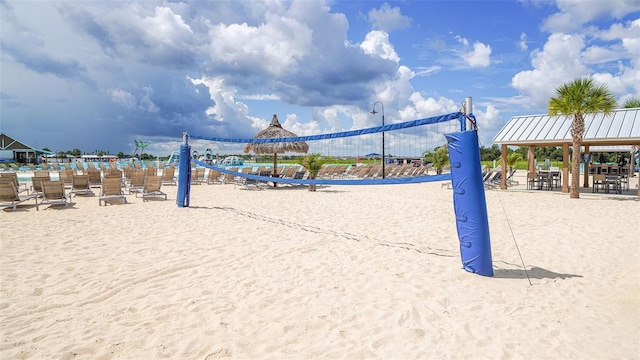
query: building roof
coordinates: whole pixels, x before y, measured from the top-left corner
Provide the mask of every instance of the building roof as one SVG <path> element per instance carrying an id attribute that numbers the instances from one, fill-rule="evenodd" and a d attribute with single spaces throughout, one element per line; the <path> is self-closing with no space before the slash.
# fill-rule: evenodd
<path id="1" fill-rule="evenodd" d="M 21 151 L 31 151 L 39 153 L 49 154 L 53 154 L 53 152 L 34 148 L 23 143 L 3 133 L 0 133 L 0 150 L 4 150 L 6 151 L 10 150 Z"/>
<path id="2" fill-rule="evenodd" d="M 570 129 L 573 116 L 527 115 L 512 117 L 493 139 L 493 143 L 518 146 L 527 146 L 531 145 L 542 146 L 560 146 L 567 143 L 572 144 Z M 616 109 L 609 117 L 601 113 L 595 114 L 584 115 L 585 129 L 582 145 L 612 146 L 625 145 L 640 145 L 640 107 L 630 109 Z"/>

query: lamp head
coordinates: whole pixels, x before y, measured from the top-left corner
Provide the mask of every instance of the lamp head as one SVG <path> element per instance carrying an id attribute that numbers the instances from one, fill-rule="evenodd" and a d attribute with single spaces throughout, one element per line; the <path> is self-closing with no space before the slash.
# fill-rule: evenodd
<path id="1" fill-rule="evenodd" d="M 379 112 L 375 111 L 375 107 L 370 113 L 375 115 L 376 114 Z"/>

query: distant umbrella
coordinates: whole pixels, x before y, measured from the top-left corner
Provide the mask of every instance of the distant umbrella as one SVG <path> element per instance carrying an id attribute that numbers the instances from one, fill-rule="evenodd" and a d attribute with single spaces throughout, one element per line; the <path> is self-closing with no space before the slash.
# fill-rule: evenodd
<path id="1" fill-rule="evenodd" d="M 307 143 L 303 141 L 297 141 L 295 142 L 280 142 L 258 143 L 248 143 L 244 148 L 244 152 L 247 153 L 252 152 L 256 154 L 273 154 L 274 163 L 273 172 L 275 177 L 277 174 L 277 154 L 289 152 L 305 153 L 310 149 Z M 274 114 L 270 126 L 261 131 L 252 138 L 257 139 L 286 138 L 298 137 L 297 135 L 287 130 L 283 129 L 278 120 L 277 115 Z"/>

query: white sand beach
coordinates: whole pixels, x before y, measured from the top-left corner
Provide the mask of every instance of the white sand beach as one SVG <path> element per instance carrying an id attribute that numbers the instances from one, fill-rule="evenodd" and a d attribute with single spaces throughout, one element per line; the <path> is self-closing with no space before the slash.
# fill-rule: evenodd
<path id="1" fill-rule="evenodd" d="M 24 206 L 15 212 L 0 211 L 1 244 L 0 359 L 571 359 L 640 359 L 640 283 L 639 198 L 586 193 L 578 200 L 557 192 L 488 190 L 487 195 L 495 277 L 484 277 L 462 271 L 453 213 L 452 192 L 437 182 L 409 185 L 320 187 L 314 194 L 303 188 L 282 187 L 260 191 L 242 190 L 231 185 L 200 185 L 191 187 L 191 207 L 176 207 L 176 186 L 164 186 L 170 200 L 145 202 L 131 195 L 127 205 L 98 206 L 98 197 L 75 197 L 68 209 Z M 522 266 L 516 242 L 524 260 L 531 284 Z"/>

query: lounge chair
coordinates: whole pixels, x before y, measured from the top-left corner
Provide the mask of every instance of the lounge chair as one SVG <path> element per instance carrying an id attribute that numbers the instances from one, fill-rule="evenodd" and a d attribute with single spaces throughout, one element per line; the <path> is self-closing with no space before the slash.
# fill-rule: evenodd
<path id="1" fill-rule="evenodd" d="M 43 205 L 64 205 L 67 209 L 69 201 L 65 192 L 64 183 L 61 181 L 41 181 L 42 196 L 42 200 L 39 202 L 36 201 L 36 210 L 39 210 L 39 207 Z"/>
<path id="2" fill-rule="evenodd" d="M 35 194 L 25 195 L 19 195 L 19 194 L 13 182 L 7 181 L 2 181 L 0 184 L 0 207 L 12 207 L 13 211 L 17 211 L 16 210 L 17 205 L 28 200 L 37 198 Z"/>
<path id="3" fill-rule="evenodd" d="M 89 178 L 89 185 L 92 187 L 96 187 L 101 186 L 102 181 L 101 177 L 101 173 L 100 170 L 96 170 L 95 168 L 93 169 L 89 169 L 83 172 L 83 174 L 87 173 Z"/>
<path id="4" fill-rule="evenodd" d="M 143 202 L 151 198 L 162 198 L 167 199 L 167 194 L 161 191 L 162 183 L 161 178 L 157 176 L 146 176 L 142 193 Z"/>
<path id="5" fill-rule="evenodd" d="M 36 194 L 36 196 L 40 197 L 42 196 L 42 192 L 41 185 L 43 181 L 49 181 L 51 180 L 49 176 L 33 176 L 31 179 L 31 186 L 30 191 L 32 194 Z"/>
<path id="6" fill-rule="evenodd" d="M 162 184 L 165 185 L 176 185 L 175 174 L 175 168 L 164 168 L 162 172 Z"/>
<path id="7" fill-rule="evenodd" d="M 72 185 L 70 193 L 70 198 L 72 194 L 79 195 L 87 195 L 94 196 L 94 193 L 90 186 L 89 175 L 78 175 L 74 174 L 72 177 Z"/>
<path id="8" fill-rule="evenodd" d="M 18 192 L 19 193 L 26 192 L 27 194 L 29 193 L 29 189 L 25 183 L 21 184 L 20 184 L 16 173 L 14 172 L 7 172 L 5 173 L 0 173 L 0 178 L 7 179 L 11 181 L 15 186 Z"/>
<path id="9" fill-rule="evenodd" d="M 194 185 L 199 185 L 206 181 L 205 176 L 204 178 L 205 172 L 205 168 L 200 168 L 192 167 L 191 176 L 191 184 Z"/>
<path id="10" fill-rule="evenodd" d="M 225 173 L 224 177 L 223 178 L 223 184 L 227 184 L 234 183 L 235 178 L 235 174 Z M 233 167 L 227 170 L 233 172 L 237 172 L 238 170 L 238 168 L 237 167 Z"/>
<path id="11" fill-rule="evenodd" d="M 103 179 L 100 193 L 99 198 L 99 206 L 101 206 L 103 201 L 106 204 L 113 201 L 118 200 L 124 200 L 124 203 L 127 204 L 127 200 L 121 186 L 121 180 L 118 178 L 112 177 Z"/>
<path id="12" fill-rule="evenodd" d="M 209 171 L 207 177 L 207 183 L 208 185 L 214 183 L 220 184 L 222 183 L 221 176 L 221 172 L 217 170 L 213 169 L 209 169 Z"/>
<path id="13" fill-rule="evenodd" d="M 135 193 L 139 193 L 143 191 L 145 179 L 145 172 L 141 170 L 137 169 L 139 170 L 135 170 L 131 176 L 131 178 L 129 186 L 129 194 Z"/>

